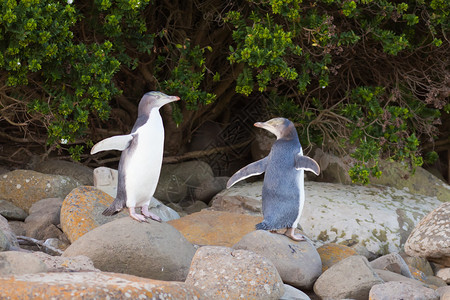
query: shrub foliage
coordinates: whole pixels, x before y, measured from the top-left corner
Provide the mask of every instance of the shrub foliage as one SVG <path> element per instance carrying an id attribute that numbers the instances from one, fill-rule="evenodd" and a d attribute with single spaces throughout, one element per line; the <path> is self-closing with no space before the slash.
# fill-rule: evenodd
<path id="1" fill-rule="evenodd" d="M 181 96 L 183 102 L 172 107 L 173 122 L 165 126 L 173 136 L 175 150 L 188 139 L 193 129 L 206 119 L 225 118 L 230 103 L 264 95 L 269 100 L 269 109 L 273 114 L 288 117 L 296 123 L 304 146 L 315 144 L 340 152 L 348 153 L 358 161 L 349 173 L 355 181 L 366 183 L 370 175 L 379 177 L 378 158 L 383 157 L 408 162 L 413 166 L 422 165 L 421 144 L 432 141 L 438 133 L 436 129 L 442 111 L 449 111 L 449 90 L 448 37 L 450 4 L 446 1 L 327 0 L 209 1 L 88 0 L 5 0 L 0 5 L 0 107 L 3 138 L 18 142 L 17 136 L 23 136 L 51 148 L 68 146 L 73 157 L 79 159 L 93 139 L 117 133 L 121 127 L 129 128 L 134 120 L 137 99 L 148 90 L 159 90 Z M 109 117 L 114 121 L 111 128 L 105 122 Z"/>

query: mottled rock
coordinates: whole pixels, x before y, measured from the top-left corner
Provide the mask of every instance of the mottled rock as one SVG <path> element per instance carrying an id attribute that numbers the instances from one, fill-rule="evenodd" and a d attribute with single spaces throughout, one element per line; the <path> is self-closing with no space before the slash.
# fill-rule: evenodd
<path id="1" fill-rule="evenodd" d="M 385 255 L 374 260 L 370 262 L 371 267 L 375 269 L 385 270 L 393 272 L 400 274 L 409 278 L 413 278 L 413 277 L 408 266 L 401 256 L 397 253 L 391 253 L 386 255 Z"/>
<path id="2" fill-rule="evenodd" d="M 203 291 L 208 299 L 279 299 L 284 293 L 284 288 L 283 283 L 274 265 L 268 260 L 259 255 L 249 251 L 243 250 L 236 250 L 226 247 L 206 246 L 198 249 L 193 259 L 186 283 Z"/>
<path id="3" fill-rule="evenodd" d="M 246 215 L 224 212 L 219 212 L 205 210 L 174 220 L 167 222 L 177 229 L 185 236 L 187 240 L 194 244 L 201 245 L 211 245 L 232 247 L 235 244 L 245 235 L 255 230 L 255 225 L 263 220 L 261 217 L 250 216 Z"/>
<path id="4" fill-rule="evenodd" d="M 352 181 L 350 177 L 348 172 L 353 162 L 352 158 L 348 156 L 342 157 L 338 157 L 330 153 L 325 153 L 322 149 L 318 148 L 314 151 L 314 155 L 312 157 L 320 166 L 321 170 L 320 174 L 313 180 L 324 182 L 344 184 L 352 184 Z"/>
<path id="5" fill-rule="evenodd" d="M 203 209 L 208 208 L 207 204 L 202 201 L 195 201 L 195 202 L 188 206 L 183 208 L 183 209 L 187 214 L 191 214 L 196 212 L 200 212 Z"/>
<path id="6" fill-rule="evenodd" d="M 326 299 L 344 299 L 346 298 L 358 300 L 367 300 L 368 298 L 370 289 L 377 284 L 383 283 L 383 281 L 371 267 L 367 259 L 362 256 L 353 255 L 332 266 L 321 275 L 314 284 L 314 292 L 320 297 Z"/>
<path id="7" fill-rule="evenodd" d="M 168 224 L 151 221 L 151 223 L 140 223 L 128 217 L 124 217 L 95 228 L 79 238 L 69 246 L 63 254 L 64 258 L 81 255 L 85 255 L 93 261 L 95 267 L 103 271 L 127 274 L 161 280 L 183 281 L 186 277 L 195 249 L 177 230 Z"/>
<path id="8" fill-rule="evenodd" d="M 316 182 L 305 182 L 305 188 L 306 200 L 300 221 L 301 226 L 306 235 L 314 241 L 316 247 L 328 243 L 335 243 L 349 245 L 359 244 L 363 245 L 371 252 L 378 255 L 401 251 L 404 243 L 412 230 L 422 217 L 442 203 L 434 197 L 410 194 L 403 190 L 399 190 L 392 187 L 344 185 Z M 218 199 L 227 199 L 234 198 L 236 205 L 244 198 L 245 204 L 252 203 L 251 208 L 247 208 L 241 203 L 238 208 L 244 213 L 254 214 L 261 209 L 261 201 L 262 181 L 261 182 L 238 184 L 227 190 L 223 191 L 216 195 L 211 206 L 215 210 L 223 210 L 227 211 L 229 207 L 221 207 L 214 202 Z M 253 198 L 253 203 L 247 200 Z"/>
<path id="9" fill-rule="evenodd" d="M 436 293 L 440 296 L 440 300 L 450 300 L 450 286 L 445 286 L 447 287 L 441 287 L 437 289 L 436 288 Z"/>
<path id="10" fill-rule="evenodd" d="M 419 222 L 410 235 L 404 246 L 406 253 L 411 256 L 419 256 L 438 263 L 450 268 L 450 202 L 442 203 L 442 204 L 431 212 Z"/>
<path id="11" fill-rule="evenodd" d="M 377 274 L 384 282 L 395 281 L 404 282 L 408 282 L 417 285 L 429 287 L 426 283 L 418 280 L 401 275 L 401 274 L 390 271 L 377 269 L 373 269 Z"/>
<path id="12" fill-rule="evenodd" d="M 446 282 L 448 284 L 450 284 L 450 268 L 444 268 L 437 271 L 436 276 L 440 278 Z"/>
<path id="13" fill-rule="evenodd" d="M 38 258 L 31 253 L 27 253 L 15 251 L 7 251 L 3 252 L 0 252 L 0 276 L 23 274 L 35 273 L 46 272 L 47 268 L 45 264 Z"/>
<path id="14" fill-rule="evenodd" d="M 24 210 L 16 206 L 9 201 L 1 200 L 0 201 L 0 214 L 4 217 L 9 220 L 16 220 L 23 221 L 28 215 Z"/>
<path id="15" fill-rule="evenodd" d="M 412 284 L 408 282 L 391 281 L 386 283 L 376 285 L 370 290 L 369 299 L 374 300 L 383 300 L 387 299 L 394 300 L 409 299 L 432 300 L 439 300 L 438 294 L 432 289 L 423 286 Z"/>
<path id="16" fill-rule="evenodd" d="M 300 290 L 296 288 L 286 284 L 284 284 L 284 288 L 285 292 L 283 295 L 280 299 L 281 300 L 311 300 L 311 298 L 306 294 Z"/>
<path id="17" fill-rule="evenodd" d="M 10 227 L 7 220 L 2 216 L 0 216 L 0 251 L 5 251 L 14 249 L 19 247 L 19 245 L 16 236 Z"/>
<path id="18" fill-rule="evenodd" d="M 130 275 L 101 272 L 76 272 L 72 273 L 56 273 L 34 274 L 19 275 L 6 277 L 0 277 L 0 294 L 6 299 L 53 299 L 57 300 L 74 299 L 207 299 L 199 290 L 182 282 L 168 282 L 142 278 Z"/>
<path id="19" fill-rule="evenodd" d="M 82 184 L 71 177 L 59 175 L 50 175 L 28 170 L 15 170 L 0 176 L 0 198 L 11 202 L 18 207 L 28 212 L 33 203 L 46 198 L 63 198 L 75 188 Z"/>
<path id="20" fill-rule="evenodd" d="M 93 261 L 86 256 L 82 255 L 70 257 L 54 256 L 38 251 L 31 253 L 36 257 L 45 264 L 47 268 L 47 272 L 85 272 L 89 271 L 94 272 L 100 272 L 100 270 L 94 267 Z"/>
<path id="21" fill-rule="evenodd" d="M 73 178 L 79 182 L 83 185 L 92 186 L 93 184 L 93 170 L 90 168 L 80 163 L 73 162 L 61 160 L 51 159 L 39 163 L 34 167 L 34 171 L 46 174 L 50 174 L 67 176 Z"/>
<path id="22" fill-rule="evenodd" d="M 311 289 L 315 281 L 321 273 L 322 266 L 319 254 L 315 248 L 307 241 L 297 242 L 281 234 L 276 234 L 261 230 L 257 230 L 249 233 L 242 238 L 233 248 L 251 251 L 260 255 L 271 261 L 275 266 L 283 281 L 283 282 L 298 288 L 307 289 Z"/>
<path id="23" fill-rule="evenodd" d="M 61 227 L 71 242 L 73 242 L 87 232 L 101 225 L 127 216 L 127 210 L 124 210 L 118 214 L 113 216 L 103 216 L 102 213 L 114 200 L 110 195 L 94 187 L 83 186 L 75 189 L 65 198 L 61 210 Z M 168 208 L 160 203 L 155 203 L 154 198 L 150 204 L 150 211 L 161 217 L 163 221 L 170 220 L 165 212 L 166 212 Z M 176 217 L 179 215 L 175 212 L 171 216 Z"/>
<path id="24" fill-rule="evenodd" d="M 357 255 L 355 250 L 347 246 L 334 243 L 329 243 L 321 246 L 317 248 L 318 253 L 320 256 L 322 264 L 322 272 L 324 272 L 333 265 L 346 258 L 353 255 Z"/>
<path id="25" fill-rule="evenodd" d="M 402 251 L 401 255 L 403 259 L 407 264 L 410 269 L 415 268 L 412 270 L 418 270 L 425 274 L 427 276 L 435 275 L 431 265 L 428 261 L 427 259 L 420 257 L 414 257 L 410 256 L 403 252 Z"/>

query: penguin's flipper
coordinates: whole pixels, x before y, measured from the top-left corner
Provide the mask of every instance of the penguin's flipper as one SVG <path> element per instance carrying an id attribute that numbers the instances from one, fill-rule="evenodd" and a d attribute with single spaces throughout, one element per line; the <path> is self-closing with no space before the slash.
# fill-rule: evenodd
<path id="1" fill-rule="evenodd" d="M 307 156 L 303 156 L 300 153 L 296 155 L 295 160 L 295 168 L 298 170 L 302 169 L 313 172 L 314 174 L 319 175 L 320 171 L 320 168 L 317 162 L 313 159 Z"/>
<path id="2" fill-rule="evenodd" d="M 242 180 L 252 176 L 259 175 L 265 172 L 267 165 L 268 159 L 269 158 L 265 157 L 242 168 L 238 171 L 228 180 L 227 184 L 227 188 L 229 188 L 236 183 Z"/>
<path id="3" fill-rule="evenodd" d="M 91 150 L 91 154 L 94 154 L 101 151 L 112 150 L 117 150 L 122 151 L 129 147 L 130 144 L 133 138 L 133 134 L 130 134 L 126 135 L 120 135 L 111 137 L 103 140 L 94 145 Z"/>

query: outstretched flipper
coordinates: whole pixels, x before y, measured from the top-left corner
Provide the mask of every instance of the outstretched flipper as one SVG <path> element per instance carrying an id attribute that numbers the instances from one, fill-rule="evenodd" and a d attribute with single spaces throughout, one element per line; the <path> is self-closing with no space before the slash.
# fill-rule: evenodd
<path id="1" fill-rule="evenodd" d="M 320 168 L 317 162 L 311 158 L 307 156 L 303 156 L 300 153 L 296 155 L 295 160 L 295 168 L 298 170 L 303 169 L 307 171 L 310 171 L 317 175 L 319 175 L 320 171 Z"/>
<path id="2" fill-rule="evenodd" d="M 249 177 L 259 175 L 265 172 L 267 165 L 268 160 L 267 157 L 265 157 L 242 168 L 238 171 L 228 180 L 227 184 L 227 188 L 229 188 L 236 183 Z"/>
<path id="3" fill-rule="evenodd" d="M 91 150 L 91 154 L 93 154 L 97 153 L 101 151 L 112 150 L 117 150 L 122 151 L 129 147 L 133 138 L 133 134 L 130 134 L 126 135 L 120 135 L 111 137 L 103 140 L 94 145 Z"/>

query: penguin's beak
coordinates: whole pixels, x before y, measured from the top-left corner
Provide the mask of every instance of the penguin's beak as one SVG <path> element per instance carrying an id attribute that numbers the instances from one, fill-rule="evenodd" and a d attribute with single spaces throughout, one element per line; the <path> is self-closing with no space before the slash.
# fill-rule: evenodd
<path id="1" fill-rule="evenodd" d="M 269 121 L 267 122 L 258 122 L 254 123 L 254 126 L 260 128 L 264 129 L 272 133 L 279 138 L 279 133 L 273 125 L 269 123 Z"/>

